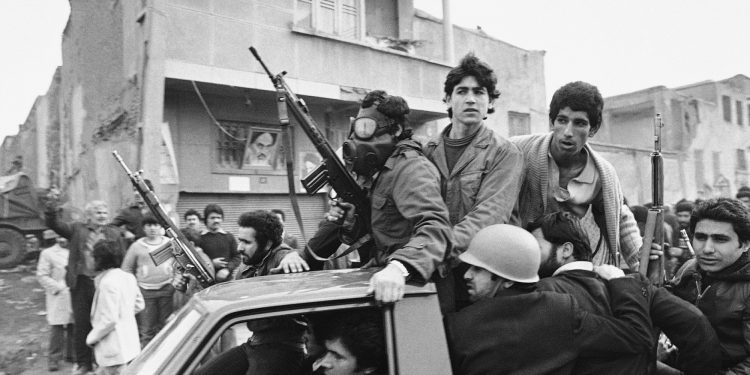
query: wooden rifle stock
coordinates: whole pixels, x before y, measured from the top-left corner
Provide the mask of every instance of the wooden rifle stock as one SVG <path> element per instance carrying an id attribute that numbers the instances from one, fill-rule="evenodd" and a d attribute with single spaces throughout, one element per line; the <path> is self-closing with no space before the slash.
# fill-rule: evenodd
<path id="1" fill-rule="evenodd" d="M 643 242 L 640 252 L 640 267 L 639 272 L 643 275 L 649 278 L 652 284 L 659 286 L 665 284 L 665 257 L 663 253 L 657 260 L 650 260 L 651 247 L 653 243 L 659 244 L 664 252 L 664 233 L 663 228 L 664 224 L 663 205 L 663 159 L 661 153 L 661 129 L 663 125 L 662 119 L 660 114 L 656 114 L 654 122 L 654 151 L 651 155 L 652 177 L 652 199 L 653 204 L 648 213 Z"/>

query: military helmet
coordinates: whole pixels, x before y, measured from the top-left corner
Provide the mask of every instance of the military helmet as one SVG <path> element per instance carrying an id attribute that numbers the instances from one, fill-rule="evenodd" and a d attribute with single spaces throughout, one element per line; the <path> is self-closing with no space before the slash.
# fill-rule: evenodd
<path id="1" fill-rule="evenodd" d="M 540 249 L 538 243 L 532 234 L 521 228 L 506 224 L 496 224 L 484 228 L 478 232 L 472 240 L 466 252 L 459 255 L 459 259 L 468 264 L 483 268 L 496 275 L 510 281 L 529 283 L 540 281 L 537 273 L 540 266 Z"/>

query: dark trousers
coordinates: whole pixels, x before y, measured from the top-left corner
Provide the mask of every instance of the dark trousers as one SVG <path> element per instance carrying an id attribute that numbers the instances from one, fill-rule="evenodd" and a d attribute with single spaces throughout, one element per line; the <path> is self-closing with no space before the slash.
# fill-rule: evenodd
<path id="1" fill-rule="evenodd" d="M 86 345 L 86 338 L 91 329 L 90 315 L 95 291 L 94 280 L 85 275 L 78 275 L 75 288 L 71 289 L 71 294 L 74 322 L 74 337 L 76 358 L 76 362 L 80 368 L 93 368 L 93 354 L 91 348 Z"/>
<path id="2" fill-rule="evenodd" d="M 51 363 L 55 363 L 63 359 L 63 354 L 66 361 L 73 362 L 75 359 L 73 347 L 74 343 L 73 324 L 68 324 L 66 325 L 50 325 L 50 338 L 48 352 L 48 361 Z"/>
<path id="3" fill-rule="evenodd" d="M 168 317 L 173 311 L 173 300 L 174 288 L 168 284 L 160 289 L 150 290 L 141 288 L 141 292 L 144 298 L 145 304 L 144 310 L 135 316 L 138 323 L 141 346 L 143 349 L 163 327 Z"/>

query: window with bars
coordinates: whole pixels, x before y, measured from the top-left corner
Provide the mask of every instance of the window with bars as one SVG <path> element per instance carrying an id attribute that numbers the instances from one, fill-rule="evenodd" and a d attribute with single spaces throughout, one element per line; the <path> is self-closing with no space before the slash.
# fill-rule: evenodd
<path id="1" fill-rule="evenodd" d="M 364 9 L 364 0 L 297 0 L 295 4 L 295 14 L 294 23 L 295 27 L 299 27 L 313 31 L 332 35 L 340 37 L 360 40 L 363 39 Z"/>

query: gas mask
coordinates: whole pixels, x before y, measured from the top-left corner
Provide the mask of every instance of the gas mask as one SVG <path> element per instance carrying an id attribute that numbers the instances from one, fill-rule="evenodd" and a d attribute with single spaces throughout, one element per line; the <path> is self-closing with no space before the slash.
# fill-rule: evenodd
<path id="1" fill-rule="evenodd" d="M 377 102 L 373 106 L 366 108 L 361 108 L 356 118 L 352 120 L 349 138 L 343 143 L 343 158 L 348 168 L 359 175 L 369 177 L 381 168 L 393 152 L 398 141 L 396 136 L 388 133 L 392 128 L 394 121 L 377 110 Z"/>

